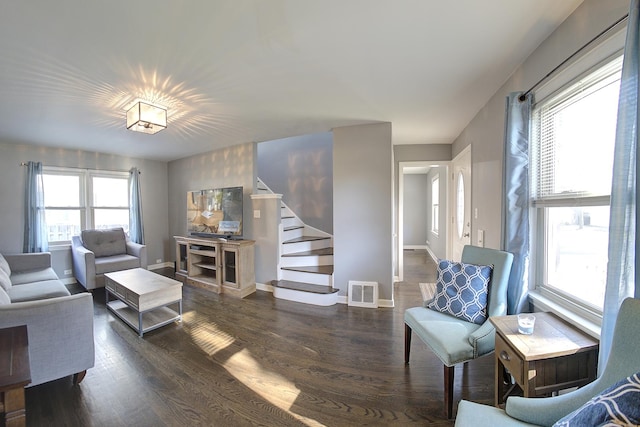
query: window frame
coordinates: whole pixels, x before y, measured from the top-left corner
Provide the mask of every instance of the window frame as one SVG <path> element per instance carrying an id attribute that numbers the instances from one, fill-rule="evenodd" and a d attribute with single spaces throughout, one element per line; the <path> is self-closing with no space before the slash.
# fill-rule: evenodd
<path id="1" fill-rule="evenodd" d="M 537 164 L 533 163 L 530 168 L 530 179 L 532 191 L 530 208 L 531 242 L 532 267 L 530 271 L 530 280 L 534 285 L 532 296 L 534 303 L 547 308 L 557 307 L 568 312 L 565 318 L 576 316 L 584 322 L 584 328 L 594 335 L 598 335 L 602 320 L 602 309 L 579 299 L 555 287 L 547 285 L 546 254 L 548 250 L 545 237 L 547 225 L 547 218 L 545 214 L 545 209 L 555 207 L 610 206 L 610 195 L 596 195 L 577 193 L 570 193 L 567 197 L 555 196 L 540 199 L 536 199 L 534 192 Z M 567 80 L 553 91 L 547 92 L 546 96 L 536 103 L 532 108 L 531 129 L 531 151 L 536 143 L 534 139 L 536 131 L 535 112 L 539 106 L 547 103 L 579 81 L 607 66 L 618 59 L 623 51 L 619 49 L 585 69 L 583 63 L 581 72 L 575 77 Z M 535 161 L 535 156 L 531 152 L 531 159 Z"/>
<path id="2" fill-rule="evenodd" d="M 87 170 L 86 180 L 87 180 L 86 200 L 87 210 L 87 224 L 89 224 L 92 229 L 96 228 L 95 220 L 96 214 L 95 215 L 96 210 L 121 210 L 125 209 L 129 210 L 130 208 L 129 202 L 130 198 L 128 182 L 129 180 L 129 172 L 119 171 Z M 126 180 L 127 184 L 126 188 L 127 190 L 127 206 L 104 206 L 94 205 L 93 190 L 93 178 L 102 178 L 121 179 Z"/>
<path id="3" fill-rule="evenodd" d="M 129 188 L 128 184 L 129 176 L 129 171 L 101 170 L 85 169 L 51 166 L 43 166 L 43 175 L 75 176 L 79 178 L 79 200 L 80 206 L 68 207 L 54 207 L 45 206 L 45 212 L 48 210 L 80 210 L 80 231 L 95 228 L 95 209 L 108 209 L 121 210 L 125 208 L 130 210 L 129 201 Z M 116 178 L 127 180 L 127 206 L 112 207 L 106 206 L 96 206 L 93 202 L 93 177 Z M 51 247 L 68 245 L 72 242 L 69 240 L 48 241 Z M 46 199 L 46 185 L 45 187 L 45 201 Z"/>

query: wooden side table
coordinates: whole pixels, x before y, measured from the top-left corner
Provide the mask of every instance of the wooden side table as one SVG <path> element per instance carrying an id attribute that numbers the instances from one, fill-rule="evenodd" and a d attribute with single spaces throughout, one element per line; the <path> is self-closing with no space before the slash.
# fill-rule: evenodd
<path id="1" fill-rule="evenodd" d="M 0 410 L 4 417 L 4 422 L 6 427 L 26 426 L 26 417 L 24 387 L 31 382 L 30 373 L 27 327 L 23 325 L 14 327 L 0 329 L 0 393 L 1 397 Z"/>
<path id="2" fill-rule="evenodd" d="M 503 367 L 508 370 L 522 390 L 525 397 L 547 396 L 554 392 L 573 387 L 582 386 L 596 379 L 599 342 L 553 314 L 540 312 L 534 314 L 536 318 L 533 335 L 526 335 L 518 333 L 517 316 L 498 316 L 489 318 L 496 329 L 495 360 L 495 406 L 501 404 L 508 394 L 502 377 Z"/>

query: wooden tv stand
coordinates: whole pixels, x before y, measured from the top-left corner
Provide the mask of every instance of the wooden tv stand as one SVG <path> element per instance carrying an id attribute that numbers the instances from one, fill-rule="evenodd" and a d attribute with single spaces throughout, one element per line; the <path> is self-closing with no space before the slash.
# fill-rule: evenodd
<path id="1" fill-rule="evenodd" d="M 174 236 L 176 243 L 176 278 L 186 284 L 210 290 L 219 294 L 223 293 L 242 298 L 255 292 L 256 288 L 254 260 L 255 248 L 255 242 L 251 240 L 227 240 L 215 238 L 193 237 Z"/>

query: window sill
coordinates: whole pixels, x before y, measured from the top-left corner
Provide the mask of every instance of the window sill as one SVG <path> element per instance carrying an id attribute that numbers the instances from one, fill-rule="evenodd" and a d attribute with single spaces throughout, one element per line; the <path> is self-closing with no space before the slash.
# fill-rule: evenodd
<path id="1" fill-rule="evenodd" d="M 49 245 L 48 251 L 50 252 L 63 251 L 69 250 L 71 247 L 71 243 L 59 243 L 55 244 Z"/>
<path id="2" fill-rule="evenodd" d="M 589 335 L 597 339 L 600 339 L 601 326 L 598 324 L 574 312 L 536 291 L 529 291 L 529 297 L 534 307 L 534 311 L 550 311 Z"/>

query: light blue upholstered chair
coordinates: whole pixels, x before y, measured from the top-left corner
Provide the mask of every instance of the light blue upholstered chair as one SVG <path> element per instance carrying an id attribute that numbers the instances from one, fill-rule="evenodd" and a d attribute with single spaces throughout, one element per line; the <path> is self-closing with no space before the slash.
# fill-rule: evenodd
<path id="1" fill-rule="evenodd" d="M 454 373 L 455 365 L 468 361 L 493 352 L 495 345 L 495 330 L 493 326 L 488 320 L 480 325 L 473 323 L 427 308 L 426 303 L 421 307 L 414 307 L 406 310 L 404 315 L 405 327 L 405 363 L 409 363 L 412 332 L 416 334 L 441 360 L 444 365 L 444 398 L 445 412 L 448 418 L 452 417 Z M 460 262 L 479 265 L 493 265 L 493 271 L 490 279 L 487 312 L 487 316 L 499 316 L 507 314 L 507 291 L 513 258 L 513 254 L 497 250 L 466 245 L 463 249 Z"/>
<path id="2" fill-rule="evenodd" d="M 617 382 L 640 371 L 640 299 L 627 298 L 622 304 L 616 322 L 610 355 L 605 368 L 600 377 L 593 382 L 575 391 L 561 395 L 547 398 L 536 398 L 508 397 L 504 410 L 491 406 L 483 405 L 463 400 L 459 403 L 455 426 L 459 427 L 474 426 L 550 426 L 560 419 L 579 408 L 593 397 Z"/>

